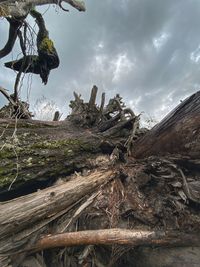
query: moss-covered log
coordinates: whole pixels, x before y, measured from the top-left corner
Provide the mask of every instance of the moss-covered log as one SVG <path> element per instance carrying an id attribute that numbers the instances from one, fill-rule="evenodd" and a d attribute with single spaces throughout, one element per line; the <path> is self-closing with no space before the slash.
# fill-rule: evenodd
<path id="1" fill-rule="evenodd" d="M 14 120 L 0 120 L 0 130 L 2 134 L 0 141 L 0 191 L 2 200 L 9 194 L 8 190 L 11 190 L 14 197 L 19 188 L 25 192 L 28 193 L 39 188 L 43 188 L 53 183 L 56 179 L 64 177 L 76 171 L 82 170 L 85 168 L 91 168 L 90 162 L 86 159 L 92 158 L 94 153 L 98 153 L 100 150 L 101 139 L 97 138 L 88 131 L 83 129 L 75 129 L 73 125 L 69 122 L 42 122 L 23 120 L 17 122 Z"/>
<path id="2" fill-rule="evenodd" d="M 58 122 L 42 122 L 34 120 L 24 120 L 0 119 L 0 129 L 1 133 L 0 146 L 0 200 L 6 200 L 8 195 L 14 197 L 32 192 L 37 189 L 41 189 L 54 183 L 56 179 L 62 178 L 75 172 L 93 168 L 91 159 L 95 158 L 102 153 L 111 154 L 116 145 L 126 152 L 126 148 L 123 145 L 131 133 L 134 122 L 134 117 L 125 117 L 120 103 L 121 99 L 118 95 L 106 106 L 104 110 L 96 105 L 95 101 L 98 88 L 94 86 L 91 95 L 89 103 L 85 103 L 75 92 L 75 101 L 71 101 L 72 114 L 66 120 Z M 113 123 L 112 113 L 117 113 L 117 118 Z M 7 117 L 6 111 L 2 109 L 3 115 Z M 102 130 L 104 124 L 107 124 L 106 128 Z M 139 127 L 137 134 L 140 135 Z"/>
<path id="3" fill-rule="evenodd" d="M 116 228 L 131 229 L 145 231 L 165 231 L 169 230 L 186 236 L 189 230 L 199 241 L 200 227 L 200 216 L 199 209 L 200 199 L 199 166 L 200 160 L 197 154 L 192 154 L 192 150 L 188 149 L 188 155 L 180 148 L 180 156 L 176 150 L 166 150 L 163 145 L 163 155 L 147 157 L 147 153 L 139 161 L 128 153 L 144 139 L 140 135 L 145 132 L 139 125 L 139 116 L 135 116 L 133 112 L 125 107 L 119 95 L 109 101 L 108 105 L 104 108 L 105 98 L 104 94 L 99 108 L 95 103 L 97 88 L 93 87 L 89 103 L 85 103 L 78 94 L 74 93 L 75 101 L 71 101 L 72 114 L 64 121 L 45 122 L 30 120 L 22 120 L 0 119 L 1 136 L 0 145 L 0 152 L 1 160 L 0 164 L 1 198 L 5 200 L 20 196 L 22 197 L 1 203 L 0 216 L 0 262 L 1 266 L 37 266 L 29 262 L 38 261 L 38 255 L 27 256 L 31 249 L 38 244 L 37 241 L 50 235 L 54 236 L 59 233 Z M 125 261 L 124 265 L 115 265 L 116 261 L 128 247 L 118 248 L 118 243 L 109 248 L 95 247 L 92 241 L 87 247 L 67 248 L 45 250 L 42 257 L 45 262 L 42 266 L 61 267 L 68 258 L 67 267 L 73 262 L 73 266 L 90 266 L 91 261 L 97 266 L 131 266 L 131 261 Z M 169 133 L 168 143 L 174 144 L 170 129 L 174 129 L 175 121 L 181 120 L 183 129 L 187 128 L 188 114 L 191 122 L 194 118 L 197 126 L 199 125 L 195 118 L 199 115 L 196 94 L 190 98 L 190 103 L 197 103 L 188 113 L 183 110 L 187 107 L 188 99 L 182 106 L 183 112 L 178 108 L 159 132 Z M 185 257 L 180 260 L 194 267 L 199 260 L 197 247 L 195 262 L 190 262 L 191 245 L 199 246 L 188 239 L 187 247 L 182 250 Z M 184 132 L 188 142 L 198 140 L 198 128 L 194 139 L 191 131 Z M 177 240 L 174 235 L 167 245 L 172 246 Z M 165 237 L 156 243 L 157 247 L 165 244 Z M 134 251 L 146 252 L 135 244 Z M 154 138 L 155 145 L 147 147 L 151 152 L 157 146 Z M 168 250 L 163 255 L 163 264 L 153 266 L 166 266 L 164 260 Z M 176 254 L 172 250 L 170 260 L 174 258 Z M 148 133 L 155 138 L 154 129 Z M 175 267 L 179 264 L 172 261 Z M 183 134 L 180 130 L 175 134 Z M 150 244 L 146 242 L 141 246 Z M 161 139 L 156 139 L 158 144 Z M 174 127 L 164 127 L 169 125 Z"/>

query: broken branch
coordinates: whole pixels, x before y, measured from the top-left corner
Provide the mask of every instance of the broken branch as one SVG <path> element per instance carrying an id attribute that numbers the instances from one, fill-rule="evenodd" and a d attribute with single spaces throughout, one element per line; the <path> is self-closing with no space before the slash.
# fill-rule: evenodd
<path id="1" fill-rule="evenodd" d="M 192 234 L 176 232 L 153 231 L 139 230 L 115 229 L 106 229 L 102 230 L 92 230 L 75 232 L 59 234 L 55 235 L 48 235 L 42 238 L 37 242 L 32 250 L 37 251 L 52 248 L 65 246 L 65 247 L 81 245 L 111 245 L 115 244 L 119 245 L 144 246 L 152 246 L 164 247 L 166 246 L 171 247 L 178 246 L 182 247 L 189 246 L 200 246 L 200 234 Z"/>

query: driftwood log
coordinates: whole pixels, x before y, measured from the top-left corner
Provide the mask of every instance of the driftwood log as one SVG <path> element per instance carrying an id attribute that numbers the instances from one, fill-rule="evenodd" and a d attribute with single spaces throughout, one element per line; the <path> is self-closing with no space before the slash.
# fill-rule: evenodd
<path id="1" fill-rule="evenodd" d="M 105 94 L 102 94 L 100 106 L 95 105 L 98 88 L 94 86 L 89 100 L 86 104 L 78 93 L 74 93 L 75 100 L 70 103 L 73 112 L 63 121 L 42 122 L 29 119 L 11 119 L 7 116 L 0 118 L 0 158 L 0 266 L 45 266 L 49 267 L 78 266 L 160 266 L 196 266 L 199 261 L 200 247 L 200 180 L 200 91 L 184 101 L 162 121 L 149 131 L 140 127 L 139 117 L 126 107 L 119 95 L 115 96 L 105 107 Z M 154 247 L 161 249 L 162 260 L 157 258 Z M 144 261 L 150 254 L 154 255 L 154 260 Z M 181 261 L 176 260 L 178 254 Z"/>

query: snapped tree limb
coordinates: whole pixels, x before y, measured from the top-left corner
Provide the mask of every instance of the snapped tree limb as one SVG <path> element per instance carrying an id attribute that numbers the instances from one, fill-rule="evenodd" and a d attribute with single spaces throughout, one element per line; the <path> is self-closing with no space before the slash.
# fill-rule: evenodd
<path id="1" fill-rule="evenodd" d="M 54 235 L 48 235 L 43 237 L 37 241 L 35 245 L 32 249 L 34 251 L 38 251 L 46 249 L 65 246 L 96 245 L 115 245 L 113 244 L 122 245 L 130 245 L 134 247 L 143 245 L 144 246 L 154 246 L 161 247 L 165 246 L 169 247 L 180 246 L 178 247 L 193 246 L 200 246 L 200 233 L 195 234 L 176 232 L 153 231 L 141 230 L 115 229 L 104 229 L 102 230 L 93 230 L 65 233 Z"/>
<path id="2" fill-rule="evenodd" d="M 31 9 L 36 6 L 51 4 L 59 4 L 59 5 L 63 2 L 67 3 L 79 11 L 85 11 L 85 5 L 84 1 L 80 0 L 63 0 L 59 1 L 55 0 L 33 0 L 17 1 L 1 0 L 0 3 L 0 17 L 7 17 L 9 16 L 17 18 L 23 17 L 27 16 Z"/>

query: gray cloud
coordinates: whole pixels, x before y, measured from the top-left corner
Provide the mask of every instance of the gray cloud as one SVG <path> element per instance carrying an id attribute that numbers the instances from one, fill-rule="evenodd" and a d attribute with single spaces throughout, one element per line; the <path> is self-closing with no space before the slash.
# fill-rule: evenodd
<path id="1" fill-rule="evenodd" d="M 56 8 L 50 8 L 45 14 L 46 22 L 51 37 L 54 41 L 61 59 L 61 64 L 59 69 L 52 71 L 47 86 L 43 86 L 38 77 L 33 76 L 30 99 L 31 103 L 43 95 L 50 99 L 55 101 L 62 111 L 67 110 L 67 104 L 70 100 L 74 90 L 80 92 L 85 98 L 89 98 L 89 91 L 93 84 L 97 85 L 101 91 L 106 91 L 108 98 L 119 92 L 128 104 L 132 106 L 137 112 L 143 111 L 160 119 L 182 99 L 199 89 L 200 79 L 200 36 L 199 32 L 200 18 L 200 2 L 196 0 L 170 0 L 166 1 L 154 0 L 106 0 L 102 1 L 94 0 L 86 0 L 87 13 L 80 13 L 71 9 L 69 14 L 61 11 L 56 12 Z M 7 60 L 2 58 L 0 74 L 1 85 L 7 88 L 13 88 L 14 75 L 11 70 L 3 69 L 3 62 Z M 2 47 L 6 39 L 6 23 L 0 20 L 0 46 Z M 27 98 L 27 81 L 25 81 L 22 90 L 23 97 Z"/>

